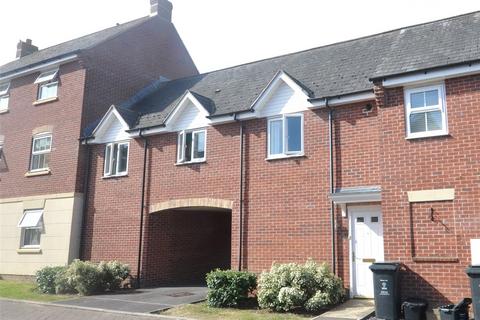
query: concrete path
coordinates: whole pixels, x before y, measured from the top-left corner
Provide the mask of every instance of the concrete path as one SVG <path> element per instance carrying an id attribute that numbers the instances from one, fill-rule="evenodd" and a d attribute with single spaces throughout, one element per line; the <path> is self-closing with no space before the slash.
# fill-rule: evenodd
<path id="1" fill-rule="evenodd" d="M 312 320 L 360 320 L 367 319 L 373 314 L 375 310 L 374 301 L 370 299 L 351 299 L 329 311 L 328 311 L 317 317 Z"/>
<path id="2" fill-rule="evenodd" d="M 65 319 L 72 320 L 171 320 L 176 318 L 152 315 L 130 314 L 115 312 L 109 312 L 94 310 L 79 309 L 74 307 L 62 306 L 54 305 L 46 303 L 41 303 L 5 300 L 0 299 L 0 320 L 61 320 Z"/>
<path id="3" fill-rule="evenodd" d="M 205 299 L 208 289 L 205 287 L 164 287 L 160 288 L 150 288 L 140 289 L 123 293 L 106 294 L 83 297 L 62 301 L 56 302 L 56 304 L 91 308 L 107 310 L 123 311 L 137 313 L 149 313 L 154 311 L 163 310 L 179 305 L 192 303 L 201 301 Z"/>

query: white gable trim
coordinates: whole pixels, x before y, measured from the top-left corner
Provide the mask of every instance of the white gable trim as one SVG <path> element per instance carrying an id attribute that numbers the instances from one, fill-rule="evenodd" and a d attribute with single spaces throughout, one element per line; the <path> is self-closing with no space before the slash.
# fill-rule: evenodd
<path id="1" fill-rule="evenodd" d="M 98 125 L 92 132 L 93 139 L 89 140 L 89 143 L 96 144 L 125 140 L 130 139 L 131 135 L 127 131 L 129 128 L 128 124 L 125 121 L 113 104 L 102 118 Z M 120 125 L 119 132 L 109 133 L 108 130 L 112 122 L 113 121 L 117 121 Z"/>
<path id="2" fill-rule="evenodd" d="M 250 108 L 254 110 L 254 115 L 258 115 L 261 110 L 274 94 L 276 90 L 282 82 L 289 86 L 296 94 L 300 94 L 305 100 L 305 105 L 301 106 L 299 104 L 299 110 L 293 111 L 294 112 L 303 111 L 312 105 L 308 102 L 309 94 L 300 86 L 287 74 L 283 70 L 279 70 L 276 74 L 252 104 Z"/>
<path id="3" fill-rule="evenodd" d="M 174 128 L 175 122 L 181 115 L 185 107 L 188 106 L 189 102 L 193 104 L 197 108 L 201 115 L 205 118 L 205 122 L 203 126 L 209 125 L 211 121 L 207 118 L 210 114 L 207 110 L 190 91 L 186 91 L 183 97 L 171 113 L 167 117 L 165 121 L 165 127 L 166 131 L 178 131 Z"/>

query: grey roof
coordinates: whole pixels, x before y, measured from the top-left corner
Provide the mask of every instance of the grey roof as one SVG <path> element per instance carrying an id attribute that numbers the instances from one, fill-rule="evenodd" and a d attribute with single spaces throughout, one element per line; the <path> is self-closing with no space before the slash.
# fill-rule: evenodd
<path id="1" fill-rule="evenodd" d="M 0 76 L 4 76 L 14 72 L 46 62 L 54 60 L 95 46 L 120 34 L 150 19 L 151 18 L 147 16 L 109 28 L 72 40 L 46 48 L 0 66 Z"/>
<path id="2" fill-rule="evenodd" d="M 249 110 L 251 105 L 278 71 L 282 70 L 289 75 L 308 92 L 311 98 L 333 97 L 346 94 L 370 91 L 374 87 L 369 78 L 415 71 L 480 59 L 479 41 L 480 27 L 480 11 L 468 14 L 395 30 L 361 38 L 263 60 L 163 83 L 128 106 L 139 114 L 134 129 L 162 125 L 167 116 L 175 107 L 184 93 L 188 90 L 207 101 L 212 115 L 220 115 Z"/>

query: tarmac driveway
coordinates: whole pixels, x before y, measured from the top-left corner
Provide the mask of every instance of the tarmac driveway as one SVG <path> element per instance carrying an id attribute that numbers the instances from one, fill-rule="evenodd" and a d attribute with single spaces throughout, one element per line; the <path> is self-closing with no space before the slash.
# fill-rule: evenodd
<path id="1" fill-rule="evenodd" d="M 74 299 L 56 302 L 57 305 L 66 305 L 98 309 L 142 313 L 149 313 L 155 311 L 168 309 L 172 307 L 184 304 L 188 304 L 205 300 L 208 289 L 205 287 L 162 287 L 160 288 L 143 288 L 126 292 L 97 295 L 82 297 Z"/>

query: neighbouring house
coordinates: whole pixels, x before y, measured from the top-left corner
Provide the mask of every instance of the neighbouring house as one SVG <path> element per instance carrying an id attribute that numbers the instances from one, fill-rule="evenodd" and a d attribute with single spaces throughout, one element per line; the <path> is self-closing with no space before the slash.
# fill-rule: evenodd
<path id="1" fill-rule="evenodd" d="M 308 258 L 328 262 L 343 279 L 352 296 L 373 297 L 372 276 L 368 266 L 375 261 L 398 261 L 403 263 L 402 295 L 426 297 L 435 305 L 469 296 L 468 280 L 464 270 L 479 247 L 473 245 L 480 236 L 479 144 L 480 99 L 480 11 L 449 18 L 171 81 L 155 81 L 121 103 L 114 103 L 97 124 L 84 130 L 83 143 L 90 152 L 82 258 L 93 260 L 118 259 L 130 264 L 145 285 L 188 284 L 201 282 L 206 272 L 216 267 L 229 267 L 261 272 L 275 262 L 304 261 Z"/>
<path id="2" fill-rule="evenodd" d="M 148 84 L 157 79 L 173 79 L 198 74 L 197 70 L 171 21 L 172 5 L 166 0 L 151 0 L 151 15 L 122 24 L 76 39 L 40 50 L 30 40 L 18 42 L 16 60 L 0 67 L 0 275 L 31 275 L 40 268 L 47 265 L 64 265 L 79 257 L 80 241 L 85 193 L 84 177 L 87 161 L 86 147 L 80 144 L 81 130 L 103 115 L 111 104 L 123 101 Z"/>

